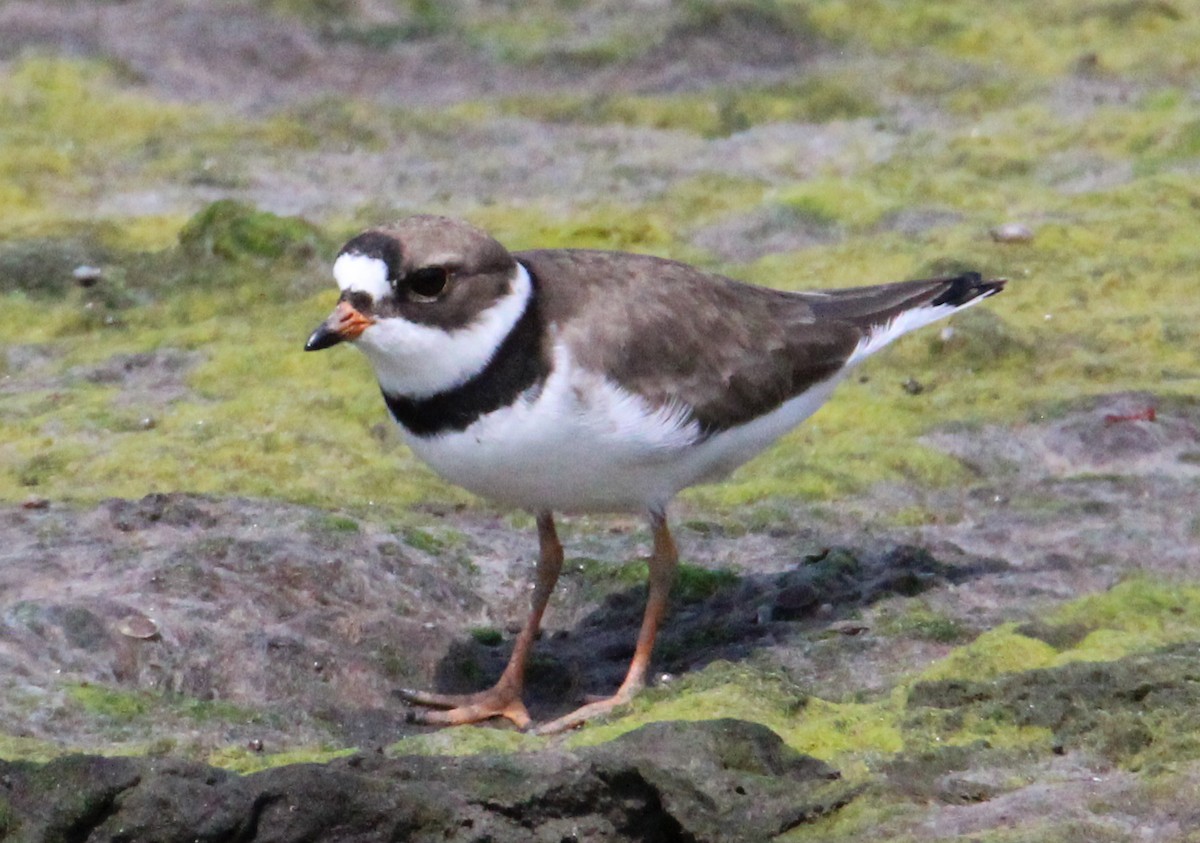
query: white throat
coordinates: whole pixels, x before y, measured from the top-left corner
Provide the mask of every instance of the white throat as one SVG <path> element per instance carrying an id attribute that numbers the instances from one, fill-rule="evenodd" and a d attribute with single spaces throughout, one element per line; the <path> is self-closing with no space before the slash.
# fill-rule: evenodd
<path id="1" fill-rule="evenodd" d="M 387 393 L 412 398 L 424 398 L 459 386 L 484 369 L 525 311 L 533 292 L 532 282 L 524 267 L 517 263 L 508 293 L 482 312 L 468 325 L 452 330 L 419 324 L 397 317 L 380 319 L 362 333 L 355 345 L 367 355 L 375 370 L 381 388 Z"/>

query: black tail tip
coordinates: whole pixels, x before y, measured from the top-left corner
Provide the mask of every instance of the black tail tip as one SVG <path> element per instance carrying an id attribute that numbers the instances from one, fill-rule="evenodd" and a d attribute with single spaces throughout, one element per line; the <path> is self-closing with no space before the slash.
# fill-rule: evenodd
<path id="1" fill-rule="evenodd" d="M 984 280 L 981 274 L 977 272 L 968 272 L 957 276 L 945 279 L 947 287 L 930 303 L 935 306 L 945 304 L 955 306 L 964 305 L 975 299 L 995 295 L 1004 289 L 1008 279 L 1002 278 Z"/>

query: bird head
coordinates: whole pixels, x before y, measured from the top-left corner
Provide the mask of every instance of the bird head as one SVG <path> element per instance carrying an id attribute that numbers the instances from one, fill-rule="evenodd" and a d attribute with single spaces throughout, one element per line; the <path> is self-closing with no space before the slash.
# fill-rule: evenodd
<path id="1" fill-rule="evenodd" d="M 390 226 L 368 230 L 349 240 L 339 253 L 332 270 L 341 293 L 333 313 L 309 336 L 304 350 L 317 351 L 348 341 L 367 354 L 386 393 L 418 397 L 454 387 L 482 368 L 524 310 L 532 289 L 528 274 L 502 245 L 480 230 L 464 222 L 436 216 L 414 216 Z"/>

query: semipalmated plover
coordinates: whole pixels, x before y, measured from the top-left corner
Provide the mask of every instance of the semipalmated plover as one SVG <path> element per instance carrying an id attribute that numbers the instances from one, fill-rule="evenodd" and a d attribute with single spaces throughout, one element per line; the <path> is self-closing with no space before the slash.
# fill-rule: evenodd
<path id="1" fill-rule="evenodd" d="M 944 317 L 1002 290 L 1004 280 L 983 280 L 977 273 L 833 291 L 785 292 L 749 285 L 670 260 L 628 253 L 565 249 L 510 252 L 484 232 L 460 220 L 417 215 L 355 236 L 342 249 L 332 269 L 342 294 L 332 315 L 309 337 L 306 350 L 318 350 L 351 340 L 371 361 L 387 406 L 412 450 L 444 478 L 488 499 L 536 513 L 540 550 L 531 612 L 497 685 L 474 695 L 403 692 L 409 702 L 442 710 L 416 713 L 420 722 L 457 725 L 503 715 L 524 729 L 531 722 L 521 698 L 525 667 L 563 558 L 552 512 L 646 512 L 653 535 L 647 607 L 628 674 L 615 694 L 541 727 L 545 733 L 571 728 L 628 700 L 644 685 L 656 632 L 665 612 L 678 555 L 665 518 L 668 504 L 682 488 L 723 477 L 818 409 L 851 367 L 905 333 Z"/>

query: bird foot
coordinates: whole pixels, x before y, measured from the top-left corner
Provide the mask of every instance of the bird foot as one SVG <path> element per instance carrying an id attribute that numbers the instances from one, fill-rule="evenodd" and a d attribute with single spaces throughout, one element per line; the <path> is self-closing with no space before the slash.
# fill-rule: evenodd
<path id="1" fill-rule="evenodd" d="M 404 700 L 412 704 L 446 710 L 433 711 L 411 710 L 407 716 L 409 722 L 427 725 L 460 725 L 480 722 L 496 717 L 503 717 L 511 721 L 520 729 L 524 730 L 530 725 L 531 719 L 520 697 L 520 690 L 498 685 L 487 690 L 473 694 L 443 694 L 405 689 L 400 689 L 397 694 Z"/>
<path id="2" fill-rule="evenodd" d="M 610 713 L 614 709 L 631 701 L 637 689 L 622 687 L 613 696 L 589 702 L 576 710 L 551 722 L 541 725 L 532 731 L 537 735 L 549 735 L 558 734 L 579 727 L 592 718 Z"/>

